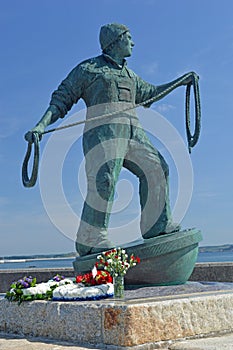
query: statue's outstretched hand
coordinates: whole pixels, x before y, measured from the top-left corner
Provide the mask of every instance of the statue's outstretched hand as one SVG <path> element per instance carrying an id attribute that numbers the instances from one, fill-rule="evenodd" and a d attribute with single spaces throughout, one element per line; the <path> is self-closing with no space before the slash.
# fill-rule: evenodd
<path id="1" fill-rule="evenodd" d="M 43 125 L 41 124 L 39 124 L 31 130 L 26 133 L 24 137 L 26 141 L 29 141 L 27 142 L 32 143 L 34 139 L 33 136 L 33 134 L 37 133 L 39 137 L 40 142 L 42 138 L 42 134 L 43 134 L 45 129 Z"/>
<path id="2" fill-rule="evenodd" d="M 199 76 L 194 72 L 190 72 L 187 74 L 184 75 L 188 75 L 186 79 L 182 82 L 182 85 L 187 85 L 191 83 L 192 83 L 193 79 L 194 78 L 199 79 Z"/>

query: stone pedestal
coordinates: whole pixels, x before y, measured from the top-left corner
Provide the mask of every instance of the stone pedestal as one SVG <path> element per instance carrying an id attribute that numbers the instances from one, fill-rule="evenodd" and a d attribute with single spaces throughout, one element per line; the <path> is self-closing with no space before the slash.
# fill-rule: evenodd
<path id="1" fill-rule="evenodd" d="M 80 345 L 89 345 L 96 348 L 117 350 L 124 349 L 155 349 L 163 344 L 184 338 L 214 335 L 224 332 L 233 332 L 232 318 L 233 310 L 233 284 L 216 283 L 208 284 L 191 282 L 183 285 L 166 287 L 147 287 L 129 291 L 125 291 L 125 300 L 108 299 L 101 301 L 77 302 L 49 302 L 43 301 L 25 302 L 19 305 L 15 302 L 10 302 L 6 299 L 0 300 L 0 331 L 7 333 L 13 333 L 28 336 L 47 338 L 59 340 L 70 341 Z"/>

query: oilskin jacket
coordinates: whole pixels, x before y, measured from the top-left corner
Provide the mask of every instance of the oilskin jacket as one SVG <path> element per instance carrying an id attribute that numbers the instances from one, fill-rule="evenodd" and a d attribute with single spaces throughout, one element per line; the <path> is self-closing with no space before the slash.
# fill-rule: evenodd
<path id="1" fill-rule="evenodd" d="M 109 56 L 104 54 L 97 57 L 89 59 L 76 66 L 62 82 L 56 91 L 53 92 L 50 105 L 53 109 L 53 115 L 58 118 L 63 118 L 73 105 L 78 102 L 79 99 L 83 99 L 87 107 L 103 104 L 122 102 L 137 104 L 147 100 L 155 96 L 157 92 L 157 87 L 146 82 L 127 67 L 126 60 L 121 67 Z"/>

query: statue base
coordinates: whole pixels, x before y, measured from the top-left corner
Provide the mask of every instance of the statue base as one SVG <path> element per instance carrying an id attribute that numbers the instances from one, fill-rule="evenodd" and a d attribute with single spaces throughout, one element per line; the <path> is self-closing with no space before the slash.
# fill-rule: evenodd
<path id="1" fill-rule="evenodd" d="M 72 302 L 43 301 L 23 302 L 20 306 L 15 302 L 10 302 L 5 299 L 0 300 L 0 332 L 11 334 L 20 334 L 26 337 L 36 337 L 40 342 L 42 337 L 48 341 L 53 339 L 54 345 L 46 345 L 40 349 L 54 349 L 58 348 L 59 341 L 73 342 L 73 346 L 63 345 L 62 349 L 76 349 L 86 347 L 92 349 L 130 350 L 167 349 L 193 349 L 193 347 L 179 345 L 178 341 L 187 338 L 211 337 L 233 332 L 232 316 L 233 312 L 233 288 L 232 283 L 207 283 L 189 282 L 184 285 L 178 286 L 139 288 L 135 290 L 125 290 L 125 299 L 108 299 L 104 300 Z M 24 349 L 16 345 L 10 349 Z M 38 343 L 31 343 L 35 350 Z M 222 345 L 213 348 L 224 349 Z M 205 349 L 198 346 L 194 349 Z M 177 345 L 170 345 L 177 341 Z"/>
<path id="2" fill-rule="evenodd" d="M 130 287 L 149 286 L 154 286 L 173 285 L 184 284 L 189 278 L 194 268 L 197 259 L 198 251 L 198 245 L 202 238 L 201 232 L 196 229 L 188 229 L 185 230 L 148 239 L 141 239 L 130 243 L 121 247 L 126 249 L 128 255 L 133 254 L 141 259 L 141 262 L 133 268 L 128 271 L 125 277 L 125 285 Z M 92 254 L 82 257 L 77 257 L 73 263 L 74 269 L 76 274 L 82 274 L 91 271 L 97 259 L 98 254 Z"/>

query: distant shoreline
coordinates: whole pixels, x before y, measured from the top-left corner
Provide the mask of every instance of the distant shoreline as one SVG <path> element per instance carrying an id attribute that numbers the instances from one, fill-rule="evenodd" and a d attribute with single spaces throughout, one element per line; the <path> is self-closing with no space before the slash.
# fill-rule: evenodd
<path id="1" fill-rule="evenodd" d="M 74 260 L 77 256 L 77 254 L 73 252 L 72 253 L 56 254 L 35 255 L 31 255 L 13 256 L 8 256 L 0 257 L 0 264 L 1 262 L 1 261 L 8 262 L 28 262 L 38 260 L 57 260 L 74 258 Z"/>
<path id="2" fill-rule="evenodd" d="M 10 259 L 8 258 L 0 259 L 0 263 L 17 263 L 38 261 L 42 261 L 53 260 L 53 261 L 58 260 L 74 259 L 77 257 L 75 256 L 71 256 L 67 257 L 52 257 L 36 258 L 38 257 L 32 258 L 34 257 L 27 259 L 18 258 L 16 259 Z"/>
<path id="3" fill-rule="evenodd" d="M 74 252 L 69 252 L 71 253 L 51 254 L 43 254 L 37 255 L 39 254 L 31 255 L 23 255 L 19 256 L 15 255 L 9 256 L 1 256 L 0 259 L 0 263 L 3 262 L 28 262 L 38 260 L 57 260 L 73 258 L 75 259 L 78 255 L 78 254 Z M 205 246 L 199 247 L 199 253 L 205 253 L 210 252 L 208 253 L 217 252 L 232 252 L 233 254 L 233 244 L 223 244 L 225 245 L 209 246 Z"/>
<path id="4" fill-rule="evenodd" d="M 233 252 L 233 244 L 224 244 L 226 245 L 212 246 L 207 246 L 199 247 L 199 251 L 200 253 L 215 252 Z"/>

